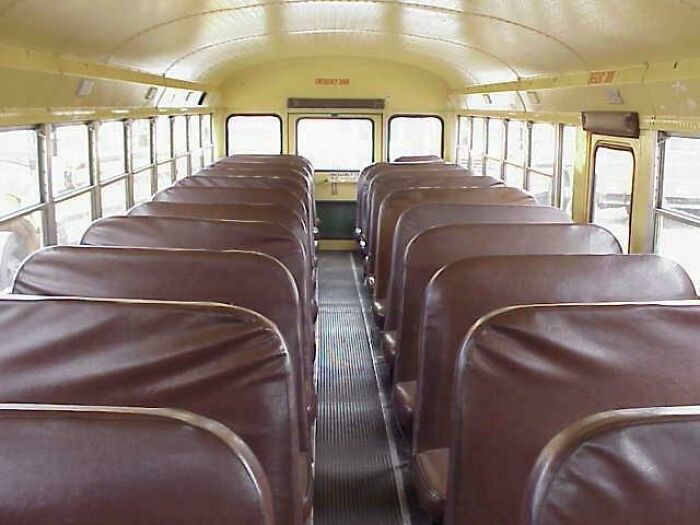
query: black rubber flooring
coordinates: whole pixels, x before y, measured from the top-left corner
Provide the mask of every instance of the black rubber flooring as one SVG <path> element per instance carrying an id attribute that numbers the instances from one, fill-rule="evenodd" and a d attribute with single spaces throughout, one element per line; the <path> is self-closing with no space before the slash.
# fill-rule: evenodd
<path id="1" fill-rule="evenodd" d="M 376 336 L 369 309 L 369 301 L 361 286 L 361 269 L 350 252 L 325 252 L 320 254 L 319 269 L 319 299 L 317 373 L 317 384 L 319 408 L 316 430 L 315 496 L 314 523 L 318 525 L 370 524 L 375 525 L 421 525 L 429 522 L 416 510 L 409 483 L 408 490 L 404 481 L 407 477 L 406 464 L 408 450 L 406 441 L 400 434 L 389 416 L 383 366 L 375 344 Z"/>

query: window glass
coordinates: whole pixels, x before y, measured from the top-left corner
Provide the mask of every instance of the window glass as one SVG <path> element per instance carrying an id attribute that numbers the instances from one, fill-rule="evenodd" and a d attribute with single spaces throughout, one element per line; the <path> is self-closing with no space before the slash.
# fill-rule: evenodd
<path id="1" fill-rule="evenodd" d="M 555 151 L 556 145 L 555 128 L 553 125 L 545 123 L 536 123 L 532 125 L 531 167 L 542 173 L 554 174 Z"/>
<path id="2" fill-rule="evenodd" d="M 530 191 L 536 199 L 540 205 L 544 205 L 548 206 L 552 204 L 553 186 L 553 177 L 547 176 L 534 172 L 530 172 L 529 181 L 529 186 L 528 191 Z"/>
<path id="3" fill-rule="evenodd" d="M 562 138 L 562 161 L 561 184 L 561 208 L 571 216 L 573 212 L 572 208 L 573 204 L 573 189 L 574 169 L 576 150 L 576 128 L 572 126 L 564 126 Z"/>
<path id="4" fill-rule="evenodd" d="M 92 219 L 92 202 L 90 193 L 86 193 L 55 204 L 55 214 L 57 230 L 57 238 L 58 244 L 79 244 L 82 236 L 91 223 Z"/>
<path id="5" fill-rule="evenodd" d="M 149 200 L 152 194 L 151 179 L 152 169 L 148 169 L 134 174 L 133 177 L 133 196 L 134 204 L 139 204 Z"/>
<path id="6" fill-rule="evenodd" d="M 472 134 L 473 132 L 472 143 L 472 151 L 476 153 L 484 153 L 485 149 L 485 120 L 482 118 L 474 118 L 473 121 Z"/>
<path id="7" fill-rule="evenodd" d="M 493 158 L 503 158 L 504 134 L 504 121 L 500 119 L 492 119 L 488 119 L 488 155 Z"/>
<path id="8" fill-rule="evenodd" d="M 212 143 L 212 132 L 211 134 L 212 126 L 212 116 L 209 114 L 205 115 L 202 115 L 201 128 L 202 141 L 202 145 L 206 147 Z"/>
<path id="9" fill-rule="evenodd" d="M 527 127 L 524 121 L 511 120 L 508 124 L 508 132 L 507 159 L 511 162 L 521 165 L 524 165 L 526 157 L 527 145 Z"/>
<path id="10" fill-rule="evenodd" d="M 594 199 L 592 209 L 592 221 L 609 229 L 618 239 L 623 249 L 627 249 L 629 244 L 629 233 L 632 201 L 631 196 L 634 171 L 634 158 L 631 151 L 615 149 L 603 146 L 598 146 L 595 151 L 594 172 Z"/>
<path id="11" fill-rule="evenodd" d="M 33 130 L 14 130 L 0 133 L 0 216 L 7 215 L 25 207 L 39 203 L 41 199 L 38 166 L 37 133 Z"/>
<path id="12" fill-rule="evenodd" d="M 101 191 L 102 211 L 102 216 L 105 217 L 124 213 L 127 208 L 126 202 L 127 188 L 126 179 L 122 179 L 104 186 Z"/>
<path id="13" fill-rule="evenodd" d="M 468 165 L 471 136 L 471 119 L 468 117 L 464 117 L 460 116 L 458 120 L 458 134 L 457 157 L 457 163 L 464 165 Z"/>
<path id="14" fill-rule="evenodd" d="M 132 153 L 132 171 L 135 171 L 151 164 L 151 140 L 150 119 L 140 119 L 132 122 L 131 127 Z"/>
<path id="15" fill-rule="evenodd" d="M 390 118 L 389 127 L 389 157 L 392 161 L 401 156 L 411 156 L 434 155 L 442 157 L 443 123 L 441 119 L 435 116 L 418 116 L 414 117 L 404 116 Z"/>
<path id="16" fill-rule="evenodd" d="M 173 142 L 174 150 L 176 154 L 187 152 L 187 124 L 185 116 L 177 116 L 173 118 Z"/>
<path id="17" fill-rule="evenodd" d="M 172 185 L 172 162 L 167 162 L 157 166 L 157 180 L 158 190 L 163 189 Z"/>
<path id="18" fill-rule="evenodd" d="M 109 178 L 126 172 L 126 161 L 125 144 L 124 121 L 110 121 L 99 123 L 97 130 L 98 162 L 100 179 L 105 180 Z"/>
<path id="19" fill-rule="evenodd" d="M 201 147 L 200 124 L 200 115 L 191 115 L 188 117 L 189 133 L 188 131 L 189 147 L 190 151 L 198 149 Z"/>
<path id="20" fill-rule="evenodd" d="M 156 157 L 158 161 L 166 160 L 172 158 L 172 154 L 170 118 L 166 116 L 160 116 L 155 119 L 156 147 Z"/>
<path id="21" fill-rule="evenodd" d="M 505 183 L 510 186 L 518 188 L 524 188 L 524 169 L 519 167 L 508 164 L 506 164 L 505 173 Z"/>
<path id="22" fill-rule="evenodd" d="M 486 175 L 496 178 L 501 178 L 501 162 L 497 160 L 487 159 L 486 164 Z"/>
<path id="23" fill-rule="evenodd" d="M 0 224 L 0 292 L 4 291 L 11 286 L 12 280 L 18 268 L 25 258 L 43 245 L 43 214 L 38 211 Z"/>
<path id="24" fill-rule="evenodd" d="M 228 154 L 279 154 L 282 150 L 282 126 L 281 119 L 274 115 L 236 115 L 230 117 L 227 122 L 228 142 Z"/>
<path id="25" fill-rule="evenodd" d="M 59 196 L 90 185 L 89 147 L 88 126 L 80 124 L 81 125 L 58 126 L 53 129 L 53 144 L 51 162 L 51 177 L 54 196 Z"/>
<path id="26" fill-rule="evenodd" d="M 665 141 L 664 162 L 663 169 L 662 208 L 682 212 L 700 218 L 700 173 L 697 169 L 700 165 L 700 139 L 675 137 L 668 137 Z"/>
<path id="27" fill-rule="evenodd" d="M 662 215 L 657 216 L 655 247 L 655 252 L 674 259 L 684 267 L 694 281 L 696 287 L 700 289 L 700 247 L 700 227 L 685 223 Z"/>
<path id="28" fill-rule="evenodd" d="M 214 161 L 214 149 L 211 147 L 205 149 L 204 156 L 204 164 L 207 166 L 211 165 Z"/>
<path id="29" fill-rule="evenodd" d="M 363 118 L 301 118 L 297 124 L 297 152 L 311 161 L 317 170 L 343 170 L 358 171 L 373 162 L 373 124 L 371 120 Z"/>
<path id="30" fill-rule="evenodd" d="M 187 177 L 189 173 L 189 160 L 187 156 L 179 157 L 176 161 L 176 179 L 178 180 Z"/>
<path id="31" fill-rule="evenodd" d="M 191 174 L 195 174 L 202 169 L 202 152 L 198 151 L 191 153 Z"/>

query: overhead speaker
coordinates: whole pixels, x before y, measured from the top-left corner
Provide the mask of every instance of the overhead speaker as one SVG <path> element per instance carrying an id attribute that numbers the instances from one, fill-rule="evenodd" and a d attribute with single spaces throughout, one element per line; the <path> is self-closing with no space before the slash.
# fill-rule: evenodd
<path id="1" fill-rule="evenodd" d="M 597 134 L 617 137 L 632 138 L 639 138 L 640 132 L 639 114 L 635 112 L 591 111 L 587 112 L 583 111 L 582 118 L 583 129 Z"/>

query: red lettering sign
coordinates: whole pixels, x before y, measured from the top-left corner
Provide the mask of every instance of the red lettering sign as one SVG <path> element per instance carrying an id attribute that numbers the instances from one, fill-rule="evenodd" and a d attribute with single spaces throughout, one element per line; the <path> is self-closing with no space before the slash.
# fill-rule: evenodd
<path id="1" fill-rule="evenodd" d="M 588 82 L 590 84 L 605 84 L 612 83 L 614 79 L 615 73 L 614 69 L 609 71 L 602 71 L 590 72 Z"/>
<path id="2" fill-rule="evenodd" d="M 318 86 L 347 86 L 351 83 L 349 78 L 316 78 L 314 83 Z"/>

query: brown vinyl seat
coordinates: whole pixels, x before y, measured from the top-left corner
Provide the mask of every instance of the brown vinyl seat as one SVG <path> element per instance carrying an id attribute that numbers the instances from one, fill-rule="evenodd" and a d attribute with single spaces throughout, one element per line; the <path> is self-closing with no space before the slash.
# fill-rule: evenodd
<path id="1" fill-rule="evenodd" d="M 415 205 L 433 202 L 437 202 L 449 204 L 492 204 L 537 205 L 535 199 L 524 191 L 500 185 L 489 187 L 488 177 L 474 177 L 473 179 L 484 179 L 481 183 L 487 185 L 480 187 L 476 186 L 454 187 L 431 187 L 402 189 L 394 191 L 388 195 L 381 206 L 375 234 L 375 248 L 367 260 L 367 271 L 374 279 L 376 287 L 378 280 L 386 280 L 390 271 L 393 242 L 396 225 L 401 214 Z M 384 310 L 377 308 L 375 313 L 381 325 L 385 316 Z"/>
<path id="2" fill-rule="evenodd" d="M 492 525 L 496 523 L 518 523 L 530 473 L 541 450 L 558 433 L 577 420 L 602 411 L 624 408 L 687 405 L 697 404 L 700 394 L 700 351 L 698 344 L 700 321 L 700 301 L 658 304 L 586 304 L 518 306 L 491 313 L 473 328 L 462 349 L 456 370 L 456 392 L 445 520 L 447 524 Z M 618 486 L 607 485 L 607 472 L 596 470 L 595 476 L 581 482 L 597 483 L 611 500 L 618 492 Z M 643 451 L 635 449 L 633 440 L 628 451 L 634 455 L 636 469 L 643 469 L 651 476 L 658 470 L 643 462 Z M 634 485 L 635 499 L 623 501 L 625 505 L 638 506 L 647 493 L 643 485 Z M 670 502 L 678 501 L 665 490 L 656 496 Z M 677 456 L 690 465 L 697 463 L 696 457 Z M 616 524 L 606 516 L 599 523 Z M 642 284 L 654 286 L 652 278 Z M 669 458 L 677 452 L 666 449 Z M 653 524 L 676 522 L 663 520 Z"/>
<path id="3" fill-rule="evenodd" d="M 313 324 L 314 312 L 310 279 L 310 269 L 306 261 L 302 243 L 290 232 L 278 224 L 256 221 L 230 221 L 176 218 L 148 217 L 125 217 L 113 216 L 96 221 L 85 232 L 81 244 L 96 246 L 112 246 L 220 250 L 237 250 L 258 252 L 276 258 L 291 272 L 297 286 L 302 307 L 304 327 L 304 351 L 308 369 L 312 371 L 315 349 Z"/>
<path id="4" fill-rule="evenodd" d="M 299 408 L 300 440 L 301 450 L 307 453 L 311 450 L 308 414 L 315 414 L 315 402 L 312 377 L 306 377 L 303 350 L 301 307 L 293 275 L 275 258 L 255 252 L 84 246 L 51 246 L 33 253 L 18 269 L 13 282 L 12 294 L 93 297 L 193 302 L 210 302 L 234 305 L 252 310 L 264 316 L 275 324 L 284 338 L 291 360 Z"/>
<path id="5" fill-rule="evenodd" d="M 416 402 L 416 382 L 418 377 L 419 359 L 422 343 L 421 325 L 426 289 L 433 276 L 444 267 L 471 258 L 494 256 L 508 256 L 534 254 L 620 254 L 621 250 L 619 244 L 611 233 L 597 225 L 585 224 L 493 223 L 482 224 L 475 223 L 440 226 L 432 228 L 416 236 L 409 244 L 406 251 L 402 313 L 396 333 L 392 404 L 395 413 L 404 428 L 411 429 Z M 520 210 L 510 217 L 522 216 Z M 414 396 L 407 396 L 405 392 L 413 392 Z M 541 208 L 532 206 L 533 212 Z M 460 310 L 453 315 L 461 315 Z M 461 284 L 457 291 L 462 292 Z"/>
<path id="6" fill-rule="evenodd" d="M 442 187 L 446 188 L 457 187 L 477 187 L 500 186 L 503 182 L 491 177 L 473 176 L 466 171 L 454 170 L 436 171 L 424 173 L 392 174 L 381 175 L 373 179 L 369 194 L 368 205 L 367 246 L 366 253 L 374 255 L 374 248 L 376 240 L 376 231 L 381 205 L 392 192 L 402 189 L 425 187 Z"/>
<path id="7" fill-rule="evenodd" d="M 269 204 L 289 209 L 297 213 L 310 230 L 312 217 L 305 202 L 299 199 L 292 193 L 283 189 L 241 188 L 204 188 L 182 187 L 169 187 L 155 194 L 151 200 L 158 202 L 172 202 L 200 204 Z"/>
<path id="8" fill-rule="evenodd" d="M 436 203 L 413 207 L 402 213 L 397 222 L 392 248 L 388 287 L 386 295 L 386 316 L 384 327 L 386 336 L 396 338 L 395 332 L 401 313 L 403 301 L 403 291 L 405 286 L 404 273 L 404 260 L 408 244 L 416 236 L 424 231 L 436 227 L 457 224 L 498 223 L 570 223 L 572 219 L 564 212 L 556 208 L 543 206 L 489 205 L 477 204 L 473 205 L 447 204 Z M 394 348 L 384 355 L 389 361 L 393 361 Z"/>
<path id="9" fill-rule="evenodd" d="M 300 168 L 255 166 L 234 164 L 227 165 L 215 165 L 204 168 L 193 175 L 196 176 L 258 176 L 283 178 L 294 182 L 301 185 L 309 193 L 313 193 L 314 188 L 313 181 L 308 175 L 307 171 Z"/>
<path id="10" fill-rule="evenodd" d="M 361 220 L 362 239 L 368 249 L 373 240 L 373 232 L 376 222 L 376 217 L 381 203 L 388 193 L 387 184 L 391 185 L 391 181 L 401 181 L 400 185 L 389 189 L 398 189 L 402 187 L 413 187 L 405 180 L 412 178 L 423 178 L 428 177 L 428 181 L 421 181 L 423 184 L 413 184 L 420 186 L 438 186 L 442 184 L 434 178 L 439 176 L 441 181 L 452 178 L 449 176 L 463 177 L 472 176 L 469 171 L 460 166 L 452 165 L 435 164 L 425 165 L 412 164 L 405 167 L 381 171 L 377 173 L 369 180 L 361 197 L 362 201 Z M 398 182 L 392 184 L 399 184 Z"/>
<path id="11" fill-rule="evenodd" d="M 393 161 L 398 163 L 407 162 L 444 162 L 441 156 L 435 155 L 407 155 L 398 157 Z"/>
<path id="12" fill-rule="evenodd" d="M 367 228 L 367 219 L 370 191 L 374 178 L 386 173 L 392 173 L 398 175 L 408 173 L 429 173 L 427 172 L 454 170 L 466 174 L 470 173 L 461 166 L 454 164 L 436 164 L 414 163 L 377 163 L 366 168 L 362 171 L 358 179 L 357 186 L 357 212 L 356 223 L 362 237 L 366 240 Z"/>
<path id="13" fill-rule="evenodd" d="M 523 507 L 520 525 L 585 525 L 599 523 L 610 525 L 659 525 L 663 524 L 696 525 L 700 514 L 700 463 L 697 452 L 700 445 L 700 406 L 664 407 L 613 410 L 590 416 L 573 424 L 555 436 L 541 452 L 531 474 Z"/>
<path id="14" fill-rule="evenodd" d="M 294 211 L 269 204 L 198 204 L 149 201 L 135 206 L 127 212 L 127 216 L 140 216 L 207 219 L 253 221 L 260 221 L 276 223 L 281 225 L 293 232 L 298 239 L 305 244 L 308 255 L 314 253 L 313 234 L 308 231 L 306 224 Z M 313 262 L 317 260 L 314 255 Z"/>
<path id="15" fill-rule="evenodd" d="M 417 393 L 413 425 L 413 448 L 415 456 L 424 462 L 423 453 L 431 451 L 450 447 L 451 415 L 453 404 L 453 379 L 461 342 L 474 324 L 482 317 L 492 311 L 520 304 L 668 300 L 679 300 L 696 298 L 695 289 L 686 272 L 676 263 L 655 255 L 513 255 L 463 259 L 442 268 L 432 279 L 425 292 L 419 339 Z M 418 478 L 418 491 L 421 501 L 427 501 L 433 493 L 426 480 Z M 538 225 L 541 237 L 547 237 L 543 228 L 576 228 L 584 225 Z M 598 245 L 583 244 L 577 249 L 581 252 L 592 252 Z M 440 508 L 439 501 L 430 501 L 427 508 L 434 511 Z M 494 520 L 490 523 L 514 522 L 510 520 Z M 540 409 L 547 410 L 547 406 L 543 404 Z"/>
<path id="16" fill-rule="evenodd" d="M 0 492 L 0 522 L 15 525 L 53 525 L 57 524 L 90 525 L 111 525 L 161 523 L 173 525 L 198 525 L 202 523 L 244 523 L 254 525 L 274 525 L 274 505 L 267 478 L 257 458 L 237 435 L 219 423 L 185 411 L 166 409 L 17 404 L 0 404 L 0 470 L 5 481 Z"/>
<path id="17" fill-rule="evenodd" d="M 249 310 L 220 304 L 16 296 L 0 297 L 0 330 L 4 336 L 0 349 L 0 402 L 39 403 L 169 408 L 186 410 L 219 422 L 240 436 L 258 458 L 268 478 L 274 502 L 276 524 L 301 524 L 303 503 L 300 487 L 299 448 L 293 386 L 289 358 L 280 333 L 270 321 Z M 197 494 L 182 493 L 180 498 L 187 500 Z M 66 477 L 76 471 L 64 470 Z M 206 486 L 213 481 L 198 480 Z"/>

